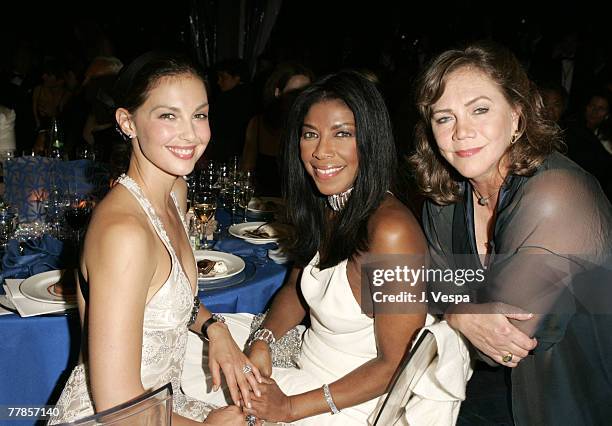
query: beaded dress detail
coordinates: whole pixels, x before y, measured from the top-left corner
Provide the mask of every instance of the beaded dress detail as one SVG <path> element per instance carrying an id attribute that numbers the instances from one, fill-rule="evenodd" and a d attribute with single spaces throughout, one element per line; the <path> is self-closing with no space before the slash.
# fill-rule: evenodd
<path id="1" fill-rule="evenodd" d="M 183 367 L 188 331 L 187 324 L 190 318 L 193 301 L 192 287 L 184 272 L 160 219 L 136 182 L 124 174 L 117 181 L 127 188 L 137 200 L 146 214 L 171 257 L 171 270 L 167 280 L 149 301 L 145 307 L 144 316 L 141 370 L 141 380 L 145 389 L 152 390 L 170 382 L 173 389 L 173 411 L 190 419 L 202 421 L 214 407 L 185 395 L 180 388 L 180 380 Z M 92 400 L 88 384 L 87 364 L 79 364 L 72 372 L 58 402 L 59 416 L 51 420 L 50 424 L 72 421 L 93 414 Z M 180 214 L 176 198 L 172 192 L 173 201 Z M 187 236 L 187 230 L 183 219 L 183 225 Z"/>

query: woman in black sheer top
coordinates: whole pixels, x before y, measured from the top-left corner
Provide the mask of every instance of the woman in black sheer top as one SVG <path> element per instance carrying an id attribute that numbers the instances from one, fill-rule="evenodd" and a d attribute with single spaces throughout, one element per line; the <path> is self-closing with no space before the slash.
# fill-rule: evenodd
<path id="1" fill-rule="evenodd" d="M 423 211 L 423 223 L 434 265 L 439 268 L 485 270 L 486 281 L 462 286 L 445 283 L 430 283 L 431 296 L 440 292 L 467 295 L 470 302 L 457 304 L 431 303 L 431 307 L 471 342 L 478 357 L 488 363 L 512 367 L 511 384 L 512 415 L 514 424 L 605 424 L 612 415 L 612 290 L 611 266 L 612 248 L 612 209 L 596 179 L 556 150 L 562 144 L 558 128 L 543 118 L 541 97 L 514 56 L 501 46 L 480 41 L 464 49 L 446 51 L 436 57 L 420 78 L 416 92 L 420 118 L 416 131 L 417 150 L 411 159 L 420 188 L 428 198 Z"/>

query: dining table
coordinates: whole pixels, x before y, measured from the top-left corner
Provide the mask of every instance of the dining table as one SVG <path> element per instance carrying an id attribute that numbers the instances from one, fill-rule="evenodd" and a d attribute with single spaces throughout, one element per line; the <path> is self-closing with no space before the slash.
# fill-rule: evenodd
<path id="1" fill-rule="evenodd" d="M 51 406 L 56 402 L 71 371 L 78 361 L 81 342 L 81 330 L 78 310 L 73 309 L 60 313 L 23 317 L 16 313 L 0 315 L 0 425 L 26 425 L 37 424 L 35 419 L 8 418 L 6 412 L 9 407 L 36 407 Z M 245 264 L 244 270 L 227 285 L 212 286 L 206 285 L 200 286 L 198 295 L 201 301 L 211 312 L 220 313 L 246 312 L 255 314 L 264 312 L 276 291 L 281 287 L 287 275 L 289 264 L 278 263 L 267 256 L 267 251 L 276 247 L 275 243 L 255 244 L 229 234 L 226 229 L 231 217 L 227 211 L 219 209 L 216 216 L 220 224 L 225 224 L 225 231 L 220 233 L 211 252 L 231 253 L 241 258 Z"/>

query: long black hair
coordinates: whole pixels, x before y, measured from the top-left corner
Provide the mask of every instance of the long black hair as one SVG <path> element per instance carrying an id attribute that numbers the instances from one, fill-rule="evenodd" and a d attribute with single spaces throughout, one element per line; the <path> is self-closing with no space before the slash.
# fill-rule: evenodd
<path id="1" fill-rule="evenodd" d="M 369 218 L 379 206 L 395 175 L 397 162 L 390 120 L 383 98 L 375 85 L 358 72 L 348 70 L 325 76 L 308 87 L 298 95 L 290 110 L 284 135 L 281 168 L 283 179 L 283 192 L 287 202 L 288 219 L 296 227 L 296 238 L 290 247 L 296 264 L 302 266 L 308 263 L 319 250 L 319 268 L 327 268 L 368 249 L 367 223 Z M 314 104 L 329 100 L 339 100 L 345 103 L 354 114 L 358 155 L 358 170 L 352 193 L 344 209 L 337 214 L 333 214 L 327 203 L 327 197 L 320 193 L 303 166 L 300 155 L 300 142 L 304 118 Z"/>

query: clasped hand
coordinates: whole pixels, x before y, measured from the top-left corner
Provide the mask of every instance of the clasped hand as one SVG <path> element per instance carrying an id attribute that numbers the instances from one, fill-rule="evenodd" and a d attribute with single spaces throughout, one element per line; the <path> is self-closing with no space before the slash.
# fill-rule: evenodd
<path id="1" fill-rule="evenodd" d="M 208 333 L 210 338 L 209 349 L 209 368 L 212 374 L 213 390 L 218 390 L 221 385 L 221 376 L 220 372 L 223 371 L 229 390 L 232 399 L 235 405 L 240 406 L 242 400 L 245 407 L 251 407 L 251 395 L 257 396 L 260 395 L 260 388 L 263 379 L 257 366 L 253 364 L 245 354 L 239 349 L 225 325 L 218 323 L 209 327 Z"/>
<path id="2" fill-rule="evenodd" d="M 481 304 L 464 304 L 456 307 L 446 313 L 445 318 L 450 326 L 463 334 L 476 348 L 499 364 L 513 368 L 537 346 L 537 340 L 528 336 L 511 323 L 510 320 L 526 321 L 532 319 L 533 315 L 513 306 L 498 302 Z M 510 358 L 510 361 L 504 361 L 505 356 Z"/>
<path id="3" fill-rule="evenodd" d="M 267 421 L 282 422 L 292 422 L 292 412 L 291 399 L 281 391 L 276 382 L 270 377 L 272 373 L 272 361 L 270 351 L 268 344 L 262 341 L 254 341 L 245 351 L 252 363 L 256 366 L 263 376 L 261 384 L 259 382 L 260 395 L 252 394 L 251 399 L 252 407 L 243 408 L 245 413 L 252 414 L 259 418 Z"/>

